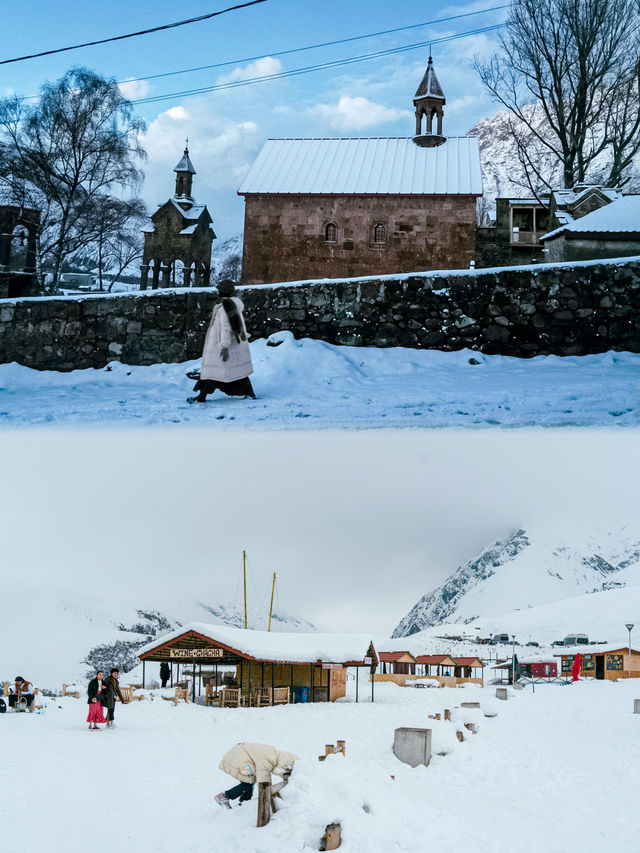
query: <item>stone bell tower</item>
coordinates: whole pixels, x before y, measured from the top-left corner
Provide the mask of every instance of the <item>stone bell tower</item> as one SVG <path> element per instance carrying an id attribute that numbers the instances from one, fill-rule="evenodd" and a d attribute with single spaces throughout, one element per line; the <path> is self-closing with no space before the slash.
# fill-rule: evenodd
<path id="1" fill-rule="evenodd" d="M 176 198 L 182 197 L 191 198 L 193 177 L 196 173 L 195 169 L 190 159 L 189 155 L 188 144 L 184 150 L 182 158 L 173 170 L 176 174 L 175 195 Z"/>
<path id="2" fill-rule="evenodd" d="M 446 102 L 444 94 L 434 71 L 432 57 L 429 56 L 427 68 L 423 78 L 417 90 L 413 100 L 415 106 L 416 124 L 416 134 L 413 139 L 414 143 L 420 147 L 436 147 L 444 143 L 446 139 L 442 132 L 443 118 L 443 108 Z M 434 129 L 434 118 L 437 122 Z M 423 119 L 426 123 L 423 129 Z"/>

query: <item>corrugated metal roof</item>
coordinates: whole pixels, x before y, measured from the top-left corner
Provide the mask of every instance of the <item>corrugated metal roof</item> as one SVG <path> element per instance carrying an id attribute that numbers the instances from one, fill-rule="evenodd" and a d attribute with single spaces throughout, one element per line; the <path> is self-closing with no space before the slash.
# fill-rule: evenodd
<path id="1" fill-rule="evenodd" d="M 556 229 L 542 236 L 539 240 L 545 240 L 563 233 L 640 233 L 640 195 L 629 195 L 620 198 L 590 213 Z"/>
<path id="2" fill-rule="evenodd" d="M 322 195 L 367 194 L 424 194 L 482 195 L 482 180 L 477 139 L 473 137 L 452 137 L 436 148 L 423 148 L 414 144 L 411 138 L 378 138 L 269 139 L 262 148 L 250 171 L 238 190 L 238 194 L 318 194 Z"/>

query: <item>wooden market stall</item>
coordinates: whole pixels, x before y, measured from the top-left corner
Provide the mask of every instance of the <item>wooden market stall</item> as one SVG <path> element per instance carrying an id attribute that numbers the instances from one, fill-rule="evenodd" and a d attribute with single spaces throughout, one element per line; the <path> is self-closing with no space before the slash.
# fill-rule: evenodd
<path id="1" fill-rule="evenodd" d="M 596 645 L 594 646 L 578 646 L 554 655 L 561 659 L 561 675 L 569 678 L 577 654 L 581 654 L 581 661 L 580 678 L 591 677 L 600 680 L 616 680 L 620 678 L 640 678 L 640 651 L 626 646 L 613 645 L 609 646 Z"/>
<path id="2" fill-rule="evenodd" d="M 375 672 L 379 660 L 370 638 L 360 634 L 304 634 L 258 631 L 201 623 L 190 623 L 149 643 L 140 650 L 139 657 L 143 664 L 143 682 L 146 662 L 168 662 L 171 666 L 173 683 L 174 667 L 187 666 L 194 674 L 204 666 L 213 671 L 212 684 L 219 685 L 218 669 L 231 669 L 235 675 L 228 689 L 235 691 L 233 704 L 225 702 L 220 690 L 210 694 L 222 704 L 249 706 L 277 704 L 281 701 L 333 701 L 346 695 L 347 668 L 355 668 L 356 688 L 356 702 L 359 696 L 358 673 L 363 666 L 369 674 Z M 192 696 L 194 700 L 196 678 L 192 678 Z M 374 697 L 372 682 L 372 702 Z"/>
<path id="3" fill-rule="evenodd" d="M 428 677 L 438 681 L 443 686 L 454 686 L 465 683 L 483 684 L 483 673 L 484 663 L 477 657 L 455 657 L 444 654 L 435 654 L 414 656 L 411 652 L 403 651 L 396 652 L 379 652 L 378 656 L 382 666 L 382 671 L 375 674 L 372 678 L 377 681 L 390 681 L 403 686 L 410 682 L 421 678 Z"/>

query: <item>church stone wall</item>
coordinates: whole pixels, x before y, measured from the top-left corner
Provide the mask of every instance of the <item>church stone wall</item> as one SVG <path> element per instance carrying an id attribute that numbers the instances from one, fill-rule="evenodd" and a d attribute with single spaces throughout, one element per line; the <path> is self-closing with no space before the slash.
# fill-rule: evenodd
<path id="1" fill-rule="evenodd" d="M 374 346 L 400 346 L 456 350 L 466 347 L 514 356 L 546 354 L 568 355 L 618 350 L 640 351 L 640 328 L 635 320 L 640 313 L 640 261 L 632 260 L 620 264 L 602 263 L 572 267 L 537 266 L 457 275 L 410 274 L 391 279 L 355 281 L 348 280 L 242 289 L 247 325 L 253 339 L 288 329 L 298 338 L 312 337 L 333 343 Z M 182 361 L 199 358 L 216 293 L 208 289 L 184 289 L 117 295 L 0 300 L 0 363 L 14 361 L 39 369 L 68 370 L 103 366 L 115 359 L 134 365 Z"/>
<path id="2" fill-rule="evenodd" d="M 476 255 L 476 201 L 474 196 L 424 196 L 345 195 L 341 196 L 269 195 L 246 195 L 243 268 L 243 283 L 251 284 L 298 280 L 304 278 L 331 278 L 391 274 L 404 271 L 466 268 Z M 375 244 L 373 231 L 376 223 L 383 223 L 386 231 L 385 244 Z M 334 223 L 337 231 L 335 242 L 326 242 L 326 225 Z"/>

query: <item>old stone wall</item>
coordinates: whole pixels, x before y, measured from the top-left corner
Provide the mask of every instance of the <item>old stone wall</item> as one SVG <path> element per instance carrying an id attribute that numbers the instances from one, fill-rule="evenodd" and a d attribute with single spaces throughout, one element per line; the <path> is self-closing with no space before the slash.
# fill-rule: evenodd
<path id="1" fill-rule="evenodd" d="M 366 195 L 357 196 L 247 195 L 246 199 L 244 237 L 243 282 L 249 284 L 298 280 L 302 278 L 330 278 L 390 274 L 404 271 L 465 268 L 475 256 L 476 201 L 474 196 L 400 196 Z M 385 227 L 385 241 L 378 244 L 374 238 L 374 228 L 379 223 Z M 336 229 L 335 240 L 326 241 L 326 227 L 333 223 Z"/>
<path id="2" fill-rule="evenodd" d="M 468 347 L 489 353 L 524 356 L 552 353 L 563 355 L 619 350 L 640 351 L 640 263 L 637 259 L 618 263 L 579 264 L 572 266 L 543 265 L 463 273 L 412 274 L 382 279 L 329 281 L 245 288 L 241 291 L 248 327 L 254 339 L 287 329 L 297 337 L 313 337 L 333 343 L 375 346 L 400 346 L 454 350 Z M 101 367 L 115 358 L 131 364 L 184 361 L 199 358 L 215 295 L 213 290 L 194 288 L 115 295 L 0 300 L 0 362 L 17 362 L 40 369 L 72 370 L 76 368 Z"/>

